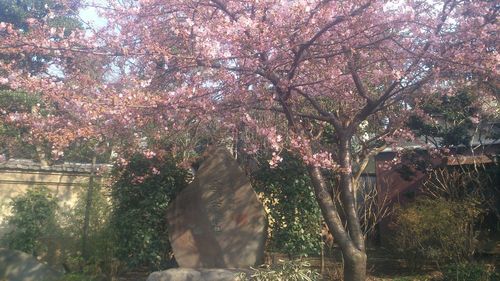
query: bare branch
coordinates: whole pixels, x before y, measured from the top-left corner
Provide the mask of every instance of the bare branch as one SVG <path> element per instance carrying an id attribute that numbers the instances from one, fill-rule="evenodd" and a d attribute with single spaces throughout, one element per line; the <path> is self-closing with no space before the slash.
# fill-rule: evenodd
<path id="1" fill-rule="evenodd" d="M 288 73 L 288 79 L 290 80 L 293 78 L 306 50 L 317 40 L 325 33 L 330 29 L 335 26 L 343 22 L 349 18 L 355 16 L 359 14 L 371 5 L 371 2 L 368 2 L 354 10 L 347 16 L 339 16 L 334 18 L 331 22 L 326 25 L 321 29 L 312 37 L 305 43 L 301 44 L 297 52 L 295 53 L 294 60 Z"/>
<path id="2" fill-rule="evenodd" d="M 358 94 L 365 99 L 366 99 L 368 105 L 374 104 L 373 103 L 373 101 L 369 96 L 368 90 L 367 90 L 362 81 L 361 77 L 360 77 L 355 65 L 355 61 L 354 54 L 344 46 L 343 47 L 344 52 L 345 51 L 346 55 L 348 58 L 348 68 L 350 72 L 356 87 L 357 91 Z"/>

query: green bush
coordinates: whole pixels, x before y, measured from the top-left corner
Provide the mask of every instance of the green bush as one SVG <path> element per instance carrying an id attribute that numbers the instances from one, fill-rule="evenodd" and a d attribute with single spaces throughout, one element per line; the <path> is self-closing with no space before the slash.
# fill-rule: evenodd
<path id="1" fill-rule="evenodd" d="M 310 264 L 308 262 L 300 260 L 294 261 L 283 261 L 279 264 L 273 267 L 269 268 L 256 269 L 253 273 L 248 274 L 244 273 L 240 274 L 239 280 L 244 281 L 248 280 L 255 281 L 315 281 L 320 280 L 321 276 L 318 272 L 310 268 Z"/>
<path id="2" fill-rule="evenodd" d="M 186 184 L 186 171 L 177 167 L 174 159 L 167 157 L 156 157 L 149 159 L 141 155 L 133 155 L 127 165 L 115 168 L 114 175 L 116 180 L 111 189 L 111 193 L 113 208 L 110 221 L 116 239 L 115 250 L 116 257 L 131 267 L 147 266 L 156 269 L 171 259 L 171 248 L 168 238 L 167 222 L 165 213 L 169 203 L 174 197 Z"/>
<path id="3" fill-rule="evenodd" d="M 424 281 L 428 281 L 428 279 L 424 277 L 418 276 L 405 276 L 401 277 L 397 277 L 391 280 L 394 281 Z"/>
<path id="4" fill-rule="evenodd" d="M 474 223 L 481 211 L 475 202 L 467 201 L 456 202 L 447 200 L 440 198 L 435 199 L 421 198 L 415 202 L 410 204 L 404 208 L 400 208 L 395 211 L 395 219 L 394 224 L 396 228 L 394 240 L 395 245 L 405 257 L 414 270 L 426 261 L 433 261 L 437 263 L 448 262 L 452 261 L 457 262 L 461 262 L 467 260 L 474 252 L 476 246 L 474 240 L 476 234 L 473 228 Z"/>
<path id="5" fill-rule="evenodd" d="M 320 235 L 322 218 L 320 209 L 316 201 L 306 169 L 300 160 L 295 158 L 288 153 L 284 153 L 282 162 L 277 168 L 270 168 L 268 163 L 263 161 L 261 168 L 252 175 L 253 185 L 256 191 L 264 196 L 262 200 L 268 211 L 268 215 L 270 223 L 270 232 L 269 243 L 271 250 L 282 252 L 294 256 L 302 256 L 310 254 L 316 254 L 320 252 L 321 243 L 321 239 Z"/>
<path id="6" fill-rule="evenodd" d="M 85 212 L 87 201 L 87 189 L 83 189 L 78 195 L 75 206 L 70 210 L 63 213 L 60 220 L 62 225 L 62 232 L 64 239 L 64 246 L 66 254 L 63 261 L 73 270 L 82 270 L 88 275 L 92 276 L 104 274 L 108 276 L 116 274 L 117 266 L 114 257 L 114 251 L 115 245 L 114 232 L 110 225 L 109 221 L 111 212 L 111 203 L 104 192 L 108 191 L 97 185 L 93 190 L 91 207 L 89 215 L 89 224 L 87 248 L 89 259 L 85 262 L 82 255 L 82 243 L 83 227 Z"/>
<path id="7" fill-rule="evenodd" d="M 67 274 L 65 275 L 60 279 L 57 281 L 100 281 L 104 279 L 100 278 L 94 278 L 86 274 L 78 273 L 73 273 L 71 274 Z"/>
<path id="8" fill-rule="evenodd" d="M 46 187 L 35 187 L 28 189 L 26 194 L 14 198 L 11 203 L 12 214 L 8 219 L 8 224 L 11 229 L 5 236 L 3 243 L 10 248 L 33 254 L 35 256 L 41 255 L 47 252 L 47 245 L 45 242 L 50 236 L 55 234 L 57 226 L 56 220 L 57 202 Z"/>
<path id="9" fill-rule="evenodd" d="M 447 266 L 444 272 L 444 280 L 447 281 L 498 281 L 499 276 L 493 272 L 494 271 L 485 264 L 475 263 L 462 263 L 458 264 L 454 264 Z"/>

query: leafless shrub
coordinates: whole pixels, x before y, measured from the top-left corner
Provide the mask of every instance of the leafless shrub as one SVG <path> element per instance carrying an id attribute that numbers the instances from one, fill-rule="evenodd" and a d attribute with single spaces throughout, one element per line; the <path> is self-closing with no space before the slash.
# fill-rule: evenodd
<path id="1" fill-rule="evenodd" d="M 358 199 L 358 214 L 365 236 L 371 235 L 375 230 L 376 225 L 380 223 L 385 218 L 389 216 L 392 212 L 392 207 L 390 203 L 389 193 L 384 193 L 382 194 L 376 184 L 375 180 L 366 180 L 361 183 L 358 183 L 359 192 L 358 193 L 359 198 Z"/>
<path id="2" fill-rule="evenodd" d="M 422 190 L 424 194 L 431 198 L 443 198 L 454 201 L 459 201 L 465 199 L 473 200 L 482 205 L 486 209 L 494 213 L 500 219 L 500 213 L 495 203 L 500 191 L 494 188 L 494 180 L 490 174 L 484 172 L 484 165 L 456 165 L 458 166 L 440 168 L 433 170 L 426 181 L 422 184 Z"/>

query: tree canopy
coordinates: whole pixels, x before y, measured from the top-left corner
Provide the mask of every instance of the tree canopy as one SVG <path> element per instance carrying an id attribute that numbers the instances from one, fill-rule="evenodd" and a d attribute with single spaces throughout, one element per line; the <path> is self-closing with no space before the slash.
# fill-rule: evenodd
<path id="1" fill-rule="evenodd" d="M 207 128 L 214 124 L 234 136 L 248 136 L 240 145 L 249 153 L 267 147 L 272 153 L 271 165 L 280 164 L 282 150 L 289 150 L 298 155 L 307 167 L 322 214 L 344 255 L 346 280 L 364 280 L 366 268 L 366 251 L 355 203 L 356 171 L 353 159 L 365 159 L 380 147 L 415 138 L 406 125 L 409 115 L 427 115 L 420 106 L 437 92 L 454 93 L 468 83 L 486 102 L 494 102 L 491 90 L 498 86 L 497 16 L 499 8 L 494 1 L 422 0 L 393 1 L 361 0 L 350 1 L 280 0 L 223 1 L 218 0 L 146 0 L 138 2 L 111 1 L 101 11 L 108 21 L 108 27 L 91 32 L 75 31 L 65 36 L 61 28 L 50 27 L 44 20 L 27 19 L 32 32 L 21 37 L 11 24 L 0 23 L 0 54 L 7 55 L 22 51 L 57 57 L 56 70 L 33 76 L 18 68 L 14 62 L 2 64 L 0 82 L 12 88 L 41 93 L 64 110 L 78 116 L 79 123 L 59 121 L 44 127 L 79 124 L 68 131 L 60 130 L 58 142 L 65 144 L 75 135 L 125 133 L 137 140 L 130 148 L 139 147 L 145 136 L 152 139 L 194 128 Z M 322 172 L 327 168 L 338 175 L 338 188 L 342 203 L 337 206 Z"/>

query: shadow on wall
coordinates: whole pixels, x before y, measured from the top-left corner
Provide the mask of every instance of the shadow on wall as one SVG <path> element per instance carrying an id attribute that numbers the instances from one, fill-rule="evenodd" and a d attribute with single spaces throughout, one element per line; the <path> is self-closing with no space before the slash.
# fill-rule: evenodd
<path id="1" fill-rule="evenodd" d="M 84 192 L 89 180 L 89 174 L 85 172 L 77 172 L 70 170 L 66 171 L 62 170 L 50 170 L 52 167 L 37 170 L 20 167 L 8 167 L 8 169 L 3 169 L 0 163 L 0 243 L 13 228 L 8 223 L 9 216 L 12 215 L 12 203 L 14 199 L 25 194 L 31 188 L 37 189 L 41 187 L 47 187 L 51 193 L 57 200 L 62 215 L 63 214 L 72 210 L 77 202 L 80 193 Z M 64 246 L 70 244 L 66 241 L 61 239 L 60 235 L 38 237 L 47 248 L 47 251 L 37 259 L 52 265 L 59 265 L 55 268 L 59 269 L 60 259 L 67 251 Z M 19 265 L 7 267 L 4 261 L 7 258 L 2 251 L 2 256 L 0 260 L 0 281 L 9 280 L 40 280 L 23 278 L 19 279 L 7 278 L 7 274 L 19 274 L 27 270 Z M 66 218 L 63 215 L 58 219 L 61 226 L 66 223 L 62 220 Z M 14 256 L 10 255 L 9 260 L 15 260 Z M 97 181 L 100 182 L 103 177 L 98 177 Z M 1 246 L 7 246 L 3 242 Z M 29 273 L 23 273 L 24 276 Z"/>
<path id="2" fill-rule="evenodd" d="M 55 281 L 60 279 L 64 274 L 51 268 L 47 265 L 39 262 L 32 256 L 26 253 L 19 251 L 0 248 L 0 280 L 17 281 Z"/>
<path id="3" fill-rule="evenodd" d="M 4 163 L 0 163 L 0 238 L 8 231 L 7 218 L 11 213 L 10 204 L 15 197 L 25 194 L 29 188 L 43 186 L 47 187 L 58 200 L 59 207 L 63 210 L 67 210 L 73 207 L 76 203 L 79 193 L 86 189 L 89 181 L 89 172 L 86 170 L 76 171 L 69 168 L 59 167 L 50 167 L 42 169 L 37 167 L 17 165 L 20 167 L 15 166 L 15 163 L 8 166 Z M 95 182 L 103 182 L 103 177 L 98 175 Z M 21 163 L 33 163 L 25 161 Z"/>

